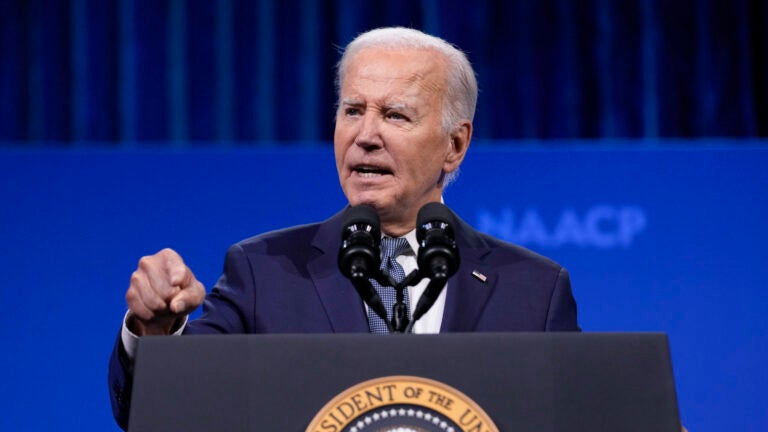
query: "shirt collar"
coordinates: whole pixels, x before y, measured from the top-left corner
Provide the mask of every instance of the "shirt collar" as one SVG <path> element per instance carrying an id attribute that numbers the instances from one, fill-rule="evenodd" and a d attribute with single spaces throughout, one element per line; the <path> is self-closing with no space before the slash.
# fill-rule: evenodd
<path id="1" fill-rule="evenodd" d="M 404 235 L 396 238 L 404 238 L 407 240 L 410 247 L 414 255 L 417 255 L 419 246 L 416 236 L 416 229 L 414 229 Z M 390 237 L 382 233 L 381 238 Z"/>

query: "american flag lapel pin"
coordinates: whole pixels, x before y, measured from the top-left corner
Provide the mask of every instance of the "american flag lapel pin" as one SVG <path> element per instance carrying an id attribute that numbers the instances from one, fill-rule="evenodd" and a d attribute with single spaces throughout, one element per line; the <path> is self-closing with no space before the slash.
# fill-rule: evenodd
<path id="1" fill-rule="evenodd" d="M 488 277 L 476 270 L 473 270 L 472 272 L 472 276 L 484 283 L 486 282 L 487 278 Z"/>

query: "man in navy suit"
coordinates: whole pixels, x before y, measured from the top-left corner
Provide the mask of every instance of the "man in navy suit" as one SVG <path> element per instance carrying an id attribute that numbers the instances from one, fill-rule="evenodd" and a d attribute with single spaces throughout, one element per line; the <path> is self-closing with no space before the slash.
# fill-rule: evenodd
<path id="1" fill-rule="evenodd" d="M 465 55 L 445 41 L 411 29 L 387 28 L 363 33 L 347 46 L 337 69 L 338 100 L 334 146 L 339 182 L 351 206 L 370 204 L 380 216 L 382 235 L 393 238 L 404 237 L 411 248 L 396 259 L 406 271 L 415 269 L 418 246 L 414 235 L 418 210 L 428 203 L 441 201 L 443 189 L 453 180 L 470 144 L 477 93 L 476 77 Z M 350 281 L 341 274 L 336 263 L 341 241 L 342 213 L 322 222 L 263 234 L 236 244 L 228 251 L 223 274 L 209 294 L 176 252 L 167 249 L 141 259 L 126 294 L 129 309 L 110 362 L 110 385 L 114 415 L 121 426 L 126 427 L 135 339 L 142 335 L 206 333 L 288 333 L 369 332 L 369 313 Z M 578 331 L 575 303 L 567 273 L 561 266 L 532 252 L 480 233 L 452 214 L 457 245 L 461 255 L 461 265 L 427 314 L 413 326 L 416 333 L 489 331 Z M 412 304 L 426 288 L 426 279 L 407 291 Z M 188 322 L 186 316 L 204 302 L 201 318 Z"/>

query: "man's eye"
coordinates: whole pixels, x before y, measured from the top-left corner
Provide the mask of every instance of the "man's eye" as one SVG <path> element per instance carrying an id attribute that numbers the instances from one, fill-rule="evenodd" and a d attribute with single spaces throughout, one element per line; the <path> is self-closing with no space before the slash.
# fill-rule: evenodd
<path id="1" fill-rule="evenodd" d="M 351 107 L 349 107 L 344 110 L 345 115 L 350 116 L 358 115 L 360 114 L 360 110 L 357 108 Z"/>
<path id="2" fill-rule="evenodd" d="M 394 120 L 407 120 L 407 117 L 398 112 L 390 112 L 388 113 L 387 114 L 387 118 Z"/>

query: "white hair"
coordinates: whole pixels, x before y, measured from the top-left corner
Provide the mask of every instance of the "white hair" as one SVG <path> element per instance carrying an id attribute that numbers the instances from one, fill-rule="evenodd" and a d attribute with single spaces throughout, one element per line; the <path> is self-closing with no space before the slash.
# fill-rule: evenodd
<path id="1" fill-rule="evenodd" d="M 456 128 L 461 120 L 473 121 L 478 95 L 478 86 L 474 71 L 465 54 L 453 45 L 440 38 L 426 34 L 418 30 L 401 27 L 388 27 L 375 29 L 361 34 L 346 46 L 336 69 L 336 87 L 339 98 L 341 97 L 341 88 L 350 62 L 354 56 L 362 50 L 368 48 L 417 49 L 429 49 L 434 50 L 443 55 L 447 63 L 446 80 L 446 93 L 443 99 L 442 125 L 446 133 L 450 133 Z M 445 176 L 444 186 L 453 181 L 458 174 L 457 170 Z"/>

